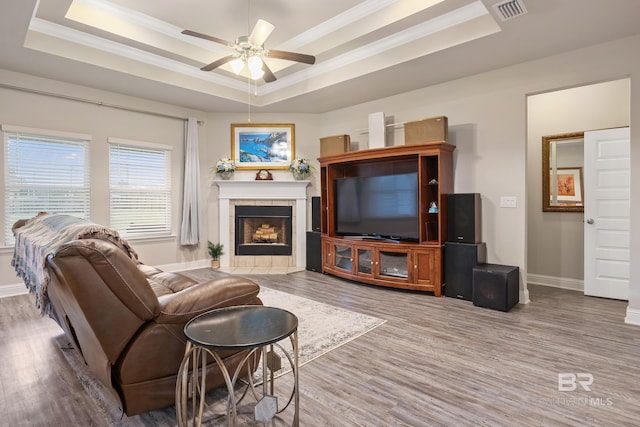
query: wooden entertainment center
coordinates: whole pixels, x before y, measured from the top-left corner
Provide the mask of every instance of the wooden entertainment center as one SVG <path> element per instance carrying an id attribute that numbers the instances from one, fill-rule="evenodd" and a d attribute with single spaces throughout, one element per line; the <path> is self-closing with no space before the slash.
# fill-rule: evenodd
<path id="1" fill-rule="evenodd" d="M 446 240 L 446 194 L 453 192 L 453 152 L 455 146 L 442 142 L 430 142 L 356 151 L 326 156 L 319 158 L 321 173 L 321 221 L 322 243 L 322 272 L 356 281 L 383 286 L 433 292 L 435 296 L 441 296 L 443 276 L 443 245 Z M 365 177 L 418 172 L 419 237 L 417 242 L 362 239 L 339 235 L 336 231 L 335 192 L 335 181 L 340 178 Z M 436 202 L 437 209 L 430 209 L 432 202 Z"/>

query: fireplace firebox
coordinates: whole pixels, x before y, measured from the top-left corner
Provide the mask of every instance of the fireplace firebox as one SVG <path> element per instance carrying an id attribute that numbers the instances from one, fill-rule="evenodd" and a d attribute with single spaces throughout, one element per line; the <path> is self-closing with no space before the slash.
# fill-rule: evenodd
<path id="1" fill-rule="evenodd" d="M 271 206 L 235 205 L 235 255 L 279 255 L 290 256 L 292 252 L 292 206 Z"/>

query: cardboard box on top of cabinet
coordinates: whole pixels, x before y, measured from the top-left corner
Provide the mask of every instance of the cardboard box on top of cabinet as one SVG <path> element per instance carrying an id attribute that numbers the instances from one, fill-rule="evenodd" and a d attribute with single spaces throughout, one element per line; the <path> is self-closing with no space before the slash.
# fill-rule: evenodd
<path id="1" fill-rule="evenodd" d="M 428 118 L 417 121 L 407 122 L 404 124 L 405 140 L 405 144 L 412 144 L 434 142 L 447 142 L 448 136 L 448 120 L 446 116 L 440 116 L 438 117 Z"/>
<path id="2" fill-rule="evenodd" d="M 331 136 L 320 138 L 320 157 L 329 156 L 329 155 L 345 153 L 350 151 L 350 135 L 334 135 L 336 136 Z"/>

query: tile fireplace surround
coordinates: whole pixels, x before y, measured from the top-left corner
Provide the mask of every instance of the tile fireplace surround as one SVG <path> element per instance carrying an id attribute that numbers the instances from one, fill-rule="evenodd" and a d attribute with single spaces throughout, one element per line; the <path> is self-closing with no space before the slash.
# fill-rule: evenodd
<path id="1" fill-rule="evenodd" d="M 306 264 L 307 199 L 306 188 L 311 181 L 256 181 L 223 180 L 215 182 L 219 188 L 218 200 L 219 208 L 219 241 L 226 249 L 220 259 L 221 269 L 258 267 L 267 268 L 271 267 L 304 269 Z M 292 233 L 293 251 L 292 256 L 236 256 L 234 244 L 235 222 L 234 214 L 236 205 L 271 205 L 280 206 L 284 205 L 293 207 L 293 228 Z"/>

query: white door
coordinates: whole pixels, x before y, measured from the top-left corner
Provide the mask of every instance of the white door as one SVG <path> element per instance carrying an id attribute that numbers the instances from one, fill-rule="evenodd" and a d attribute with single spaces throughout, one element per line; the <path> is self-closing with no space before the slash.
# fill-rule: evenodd
<path id="1" fill-rule="evenodd" d="M 629 127 L 596 131 L 584 132 L 584 197 L 585 203 L 584 216 L 585 222 L 584 233 L 584 295 L 628 300 L 629 286 L 630 258 L 630 136 Z"/>

